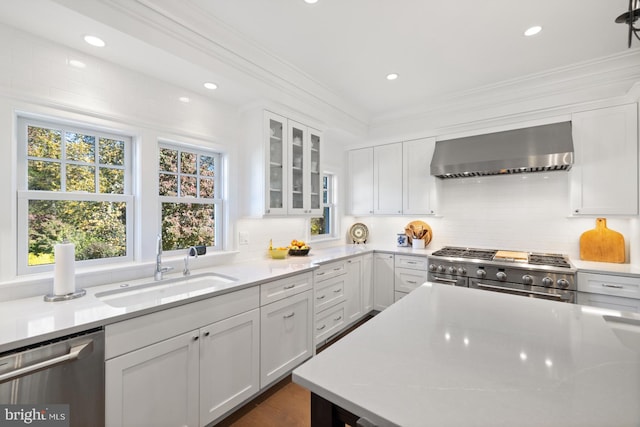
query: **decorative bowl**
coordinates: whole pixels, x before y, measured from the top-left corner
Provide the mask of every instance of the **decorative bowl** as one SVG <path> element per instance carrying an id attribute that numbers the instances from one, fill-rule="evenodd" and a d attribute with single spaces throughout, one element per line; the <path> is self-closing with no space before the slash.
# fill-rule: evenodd
<path id="1" fill-rule="evenodd" d="M 289 249 L 289 255 L 294 256 L 307 256 L 311 248 L 307 248 L 305 249 Z"/>
<path id="2" fill-rule="evenodd" d="M 271 249 L 269 252 L 272 259 L 285 259 L 288 253 L 288 249 Z"/>

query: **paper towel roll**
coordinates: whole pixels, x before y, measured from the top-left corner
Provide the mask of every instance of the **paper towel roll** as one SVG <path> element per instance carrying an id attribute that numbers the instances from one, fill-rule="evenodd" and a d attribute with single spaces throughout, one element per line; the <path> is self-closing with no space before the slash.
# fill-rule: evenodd
<path id="1" fill-rule="evenodd" d="M 75 292 L 75 245 L 72 243 L 63 243 L 61 244 L 56 244 L 54 248 L 55 259 L 54 272 L 53 294 L 58 296 L 70 294 Z"/>

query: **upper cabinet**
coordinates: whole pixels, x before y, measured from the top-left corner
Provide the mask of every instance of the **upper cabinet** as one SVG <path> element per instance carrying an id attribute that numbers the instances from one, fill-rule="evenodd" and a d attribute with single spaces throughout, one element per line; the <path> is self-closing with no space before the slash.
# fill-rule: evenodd
<path id="1" fill-rule="evenodd" d="M 638 114 L 637 103 L 619 106 L 577 113 L 572 116 L 572 123 L 575 157 L 575 163 L 571 171 L 571 207 L 573 215 L 638 215 Z"/>
<path id="2" fill-rule="evenodd" d="M 349 193 L 349 212 L 353 215 L 362 215 L 381 214 L 385 215 L 412 214 L 434 215 L 434 202 L 436 179 L 430 175 L 429 168 L 435 145 L 435 137 L 421 139 L 348 151 Z"/>
<path id="3" fill-rule="evenodd" d="M 318 215 L 322 213 L 321 194 L 321 172 L 320 155 L 322 134 L 316 130 L 273 113 L 266 111 L 264 115 L 266 173 L 265 184 L 265 198 L 264 215 Z"/>

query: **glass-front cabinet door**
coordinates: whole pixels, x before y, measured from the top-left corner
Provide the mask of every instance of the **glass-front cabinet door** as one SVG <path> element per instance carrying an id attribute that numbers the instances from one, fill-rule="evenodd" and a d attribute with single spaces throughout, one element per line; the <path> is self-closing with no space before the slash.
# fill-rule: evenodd
<path id="1" fill-rule="evenodd" d="M 308 177 L 309 163 L 308 155 L 309 149 L 308 145 L 309 141 L 306 127 L 296 122 L 289 121 L 289 132 L 290 144 L 289 156 L 290 160 L 289 165 L 289 200 L 288 213 L 293 214 L 303 214 L 307 213 L 308 208 L 305 202 L 308 197 L 309 189 Z"/>
<path id="2" fill-rule="evenodd" d="M 288 149 L 287 138 L 287 119 L 269 112 L 265 112 L 265 129 L 268 133 L 267 138 L 267 164 L 265 204 L 265 213 L 271 215 L 281 215 L 287 213 L 286 203 L 287 179 L 287 153 Z"/>
<path id="3" fill-rule="evenodd" d="M 320 166 L 321 133 L 313 129 L 309 128 L 308 132 L 310 140 L 309 148 L 310 150 L 309 156 L 310 162 L 309 168 L 310 174 L 310 213 L 316 215 L 321 215 L 323 210 L 322 195 L 322 176 Z"/>

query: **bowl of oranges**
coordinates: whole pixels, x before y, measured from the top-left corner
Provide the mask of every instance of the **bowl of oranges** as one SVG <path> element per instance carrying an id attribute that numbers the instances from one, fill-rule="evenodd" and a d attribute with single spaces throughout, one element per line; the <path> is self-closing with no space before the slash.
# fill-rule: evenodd
<path id="1" fill-rule="evenodd" d="M 291 241 L 291 242 L 288 253 L 291 256 L 307 256 L 311 248 L 303 241 L 300 241 L 295 239 Z"/>

